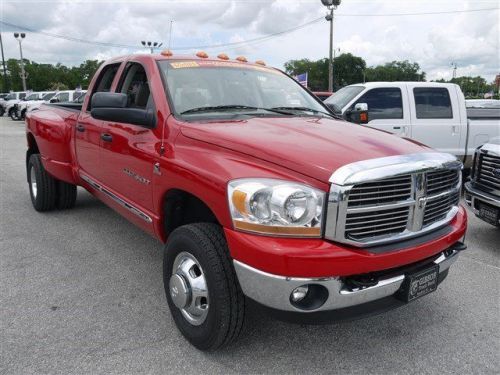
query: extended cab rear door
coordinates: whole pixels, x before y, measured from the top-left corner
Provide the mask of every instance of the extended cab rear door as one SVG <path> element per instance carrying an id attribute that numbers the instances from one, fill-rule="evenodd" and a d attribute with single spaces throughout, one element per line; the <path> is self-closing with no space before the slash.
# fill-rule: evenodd
<path id="1" fill-rule="evenodd" d="M 459 155 L 463 154 L 460 145 L 461 133 L 465 130 L 461 122 L 458 99 L 453 90 L 450 90 L 450 86 L 443 86 L 433 85 L 425 86 L 421 84 L 415 84 L 409 83 L 407 87 L 411 111 L 411 138 L 440 151 L 450 153 L 454 155 Z"/>

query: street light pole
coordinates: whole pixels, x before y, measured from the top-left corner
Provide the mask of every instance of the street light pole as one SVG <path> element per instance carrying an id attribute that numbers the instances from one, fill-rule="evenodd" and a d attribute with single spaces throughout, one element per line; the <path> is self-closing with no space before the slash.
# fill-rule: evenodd
<path id="1" fill-rule="evenodd" d="M 24 33 L 14 33 L 14 37 L 18 40 L 19 44 L 20 54 L 21 75 L 23 87 L 23 91 L 26 91 L 26 76 L 24 67 L 24 63 L 22 51 L 22 42 L 26 36 L 26 34 Z"/>
<path id="2" fill-rule="evenodd" d="M 329 53 L 328 86 L 328 91 L 333 92 L 333 31 L 334 11 L 340 4 L 342 0 L 321 0 L 322 4 L 327 7 L 329 12 L 326 16 L 325 19 L 330 22 L 330 34 Z"/>
<path id="3" fill-rule="evenodd" d="M 4 92 L 8 92 L 9 91 L 6 65 L 4 56 L 3 43 L 1 33 L 0 34 L 0 46 L 2 59 L 3 71 L 3 90 Z"/>
<path id="4" fill-rule="evenodd" d="M 141 41 L 141 44 L 145 47 L 149 48 L 152 55 L 154 53 L 154 49 L 159 48 L 162 46 L 162 43 L 149 41 Z"/>

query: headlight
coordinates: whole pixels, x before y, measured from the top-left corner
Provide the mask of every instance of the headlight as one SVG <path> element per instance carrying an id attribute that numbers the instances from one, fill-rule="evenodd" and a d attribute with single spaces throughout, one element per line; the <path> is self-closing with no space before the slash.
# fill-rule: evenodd
<path id="1" fill-rule="evenodd" d="M 242 179 L 231 181 L 228 185 L 228 199 L 234 228 L 247 231 L 270 235 L 305 237 L 320 237 L 322 232 L 322 218 L 325 192 L 299 183 L 270 179 L 251 178 L 253 179 Z"/>

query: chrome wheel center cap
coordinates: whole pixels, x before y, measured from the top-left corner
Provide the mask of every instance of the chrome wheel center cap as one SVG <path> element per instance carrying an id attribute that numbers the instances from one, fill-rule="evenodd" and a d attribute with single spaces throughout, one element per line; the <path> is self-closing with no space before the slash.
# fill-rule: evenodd
<path id="1" fill-rule="evenodd" d="M 170 279 L 169 284 L 170 293 L 172 300 L 177 308 L 181 309 L 186 307 L 189 302 L 191 293 L 189 285 L 187 284 L 185 280 L 182 276 L 177 274 L 173 274 Z"/>

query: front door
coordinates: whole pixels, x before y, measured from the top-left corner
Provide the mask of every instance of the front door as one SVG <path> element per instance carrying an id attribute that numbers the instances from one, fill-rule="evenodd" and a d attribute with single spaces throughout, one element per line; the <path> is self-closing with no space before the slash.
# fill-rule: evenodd
<path id="1" fill-rule="evenodd" d="M 367 91 L 354 103 L 351 109 L 358 103 L 366 103 L 368 106 L 368 118 L 369 122 L 365 125 L 390 132 L 402 137 L 410 137 L 409 120 L 410 113 L 406 104 L 407 100 L 407 96 L 405 91 L 398 87 L 382 87 L 372 89 Z"/>
<path id="2" fill-rule="evenodd" d="M 153 210 L 152 191 L 153 168 L 157 154 L 154 149 L 157 139 L 154 130 L 142 126 L 125 123 L 106 122 L 101 129 L 101 163 L 103 171 L 102 181 L 104 186 L 120 198 L 133 205 L 137 209 L 146 214 Z M 116 91 L 127 94 L 129 98 L 128 103 L 129 107 L 144 109 L 154 108 L 153 98 L 150 93 L 148 79 L 144 67 L 138 63 L 128 63 L 123 72 Z"/>

